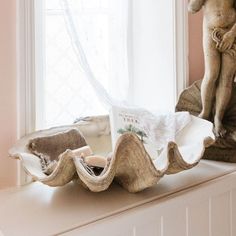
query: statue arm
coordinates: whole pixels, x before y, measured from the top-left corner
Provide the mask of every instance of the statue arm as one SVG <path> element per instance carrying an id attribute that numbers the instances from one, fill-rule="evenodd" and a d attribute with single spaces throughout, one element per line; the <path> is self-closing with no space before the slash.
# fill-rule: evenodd
<path id="1" fill-rule="evenodd" d="M 235 23 L 229 32 L 230 33 L 231 33 L 233 37 L 236 37 L 236 23 Z"/>
<path id="2" fill-rule="evenodd" d="M 236 38 L 236 22 L 235 22 L 231 29 L 230 29 L 226 35 L 228 34 L 228 35 L 233 37 Z M 236 0 L 234 0 L 234 7 L 236 10 Z"/>
<path id="3" fill-rule="evenodd" d="M 217 48 L 222 52 L 227 51 L 225 50 L 230 50 L 233 46 L 234 42 L 235 44 L 236 34 L 236 22 L 231 29 L 226 33 L 225 34 L 222 39 L 222 41 L 218 44 Z"/>
<path id="4" fill-rule="evenodd" d="M 188 6 L 188 11 L 192 13 L 196 13 L 196 12 L 200 11 L 206 1 L 207 0 L 190 0 Z"/>

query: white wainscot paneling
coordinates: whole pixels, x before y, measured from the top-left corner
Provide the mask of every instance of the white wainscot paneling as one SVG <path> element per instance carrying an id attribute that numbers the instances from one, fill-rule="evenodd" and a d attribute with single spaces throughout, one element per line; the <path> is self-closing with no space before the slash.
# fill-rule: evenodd
<path id="1" fill-rule="evenodd" d="M 62 234 L 71 236 L 75 235 L 92 236 L 99 235 L 108 236 L 112 235 L 113 236 L 236 236 L 236 173 L 217 179 L 219 180 L 210 182 L 177 194 L 169 198 L 152 202 L 125 212 L 104 219 L 88 225 Z"/>
<path id="2" fill-rule="evenodd" d="M 201 201 L 198 203 L 194 204 L 187 209 L 188 219 L 188 232 L 192 233 L 188 235 L 195 236 L 208 236 L 209 234 L 209 201 L 206 199 L 205 201 Z"/>
<path id="3" fill-rule="evenodd" d="M 231 221 L 232 227 L 232 231 L 231 235 L 233 236 L 236 235 L 236 189 L 234 189 L 231 193 L 231 206 L 232 204 L 231 213 L 232 216 Z"/>
<path id="4" fill-rule="evenodd" d="M 231 229 L 231 220 L 230 201 L 230 192 L 226 192 L 219 195 L 213 196 L 209 203 L 210 204 L 211 214 L 211 218 L 210 216 L 211 222 L 210 221 L 211 231 L 211 235 L 216 236 L 221 236 L 225 235 L 226 236 L 230 235 Z"/>

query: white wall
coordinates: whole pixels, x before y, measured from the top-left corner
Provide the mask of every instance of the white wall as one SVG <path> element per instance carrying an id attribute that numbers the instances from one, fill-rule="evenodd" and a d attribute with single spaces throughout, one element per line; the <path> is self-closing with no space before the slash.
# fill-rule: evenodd
<path id="1" fill-rule="evenodd" d="M 174 59 L 174 36 L 173 32 L 174 22 L 173 6 L 174 2 L 173 0 L 133 0 L 133 55 L 134 59 L 133 64 L 133 81 L 135 81 L 134 102 L 140 106 L 155 110 L 165 110 L 170 108 L 174 108 L 174 100 L 173 95 L 175 91 L 173 57 Z"/>

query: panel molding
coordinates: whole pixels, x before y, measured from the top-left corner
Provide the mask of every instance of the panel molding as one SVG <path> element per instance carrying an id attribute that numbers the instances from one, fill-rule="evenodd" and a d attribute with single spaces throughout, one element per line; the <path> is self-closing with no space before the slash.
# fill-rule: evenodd
<path id="1" fill-rule="evenodd" d="M 189 189 L 177 193 L 170 197 L 145 204 L 140 206 L 106 218 L 85 226 L 80 227 L 71 231 L 68 231 L 66 235 L 76 235 L 80 234 L 92 236 L 95 231 L 101 233 L 105 236 L 115 232 L 114 235 L 119 235 L 119 229 L 121 224 L 127 236 L 139 236 L 154 235 L 153 232 L 159 236 L 166 236 L 173 235 L 173 231 L 178 236 L 214 236 L 219 235 L 230 236 L 234 236 L 236 232 L 236 228 L 233 223 L 236 215 L 236 204 L 234 204 L 236 197 L 236 172 L 234 172 L 207 182 Z M 127 230 L 129 230 L 132 225 L 133 233 Z"/>

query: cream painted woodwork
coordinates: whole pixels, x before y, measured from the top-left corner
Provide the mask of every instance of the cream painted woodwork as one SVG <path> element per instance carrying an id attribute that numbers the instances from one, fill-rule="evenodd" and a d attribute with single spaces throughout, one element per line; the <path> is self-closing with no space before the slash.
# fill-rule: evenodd
<path id="1" fill-rule="evenodd" d="M 66 235 L 71 236 L 75 235 L 90 236 L 100 235 L 107 236 L 192 236 L 236 236 L 236 164 L 231 164 L 209 161 L 202 161 L 198 166 L 190 170 L 174 175 L 166 176 L 154 187 L 137 194 L 132 194 L 127 192 L 115 184 L 108 191 L 100 193 L 92 193 L 75 184 L 71 183 L 63 187 L 52 188 L 38 183 L 33 183 L 26 186 L 13 189 L 4 190 L 0 191 L 0 230 L 2 234 L 6 236 L 36 235 Z"/>
<path id="2" fill-rule="evenodd" d="M 126 235 L 135 236 L 216 236 L 236 236 L 236 220 L 235 216 L 236 212 L 236 173 L 233 173 L 210 183 L 206 183 L 202 186 L 191 190 L 171 199 L 150 203 L 146 205 L 128 212 L 123 213 L 77 229 L 61 234 L 69 236 L 80 235 L 86 236 L 105 235 L 122 236 Z"/>

